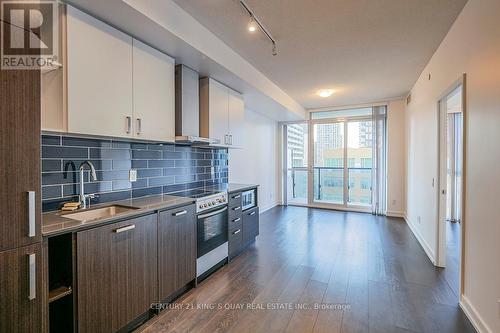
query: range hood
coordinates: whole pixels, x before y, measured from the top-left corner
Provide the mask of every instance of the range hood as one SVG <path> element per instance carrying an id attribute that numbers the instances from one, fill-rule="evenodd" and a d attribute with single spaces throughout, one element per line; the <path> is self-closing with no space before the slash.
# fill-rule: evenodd
<path id="1" fill-rule="evenodd" d="M 175 67 L 175 121 L 176 143 L 185 144 L 207 145 L 220 144 L 219 140 L 199 136 L 200 131 L 199 100 L 199 73 L 182 64 Z"/>

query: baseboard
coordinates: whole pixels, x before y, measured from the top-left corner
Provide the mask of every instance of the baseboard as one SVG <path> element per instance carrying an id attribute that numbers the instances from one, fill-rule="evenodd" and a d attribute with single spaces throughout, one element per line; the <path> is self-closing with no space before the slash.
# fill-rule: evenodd
<path id="1" fill-rule="evenodd" d="M 478 333 L 493 333 L 493 332 L 486 324 L 465 295 L 462 295 L 459 304 L 461 308 L 472 324 Z"/>
<path id="2" fill-rule="evenodd" d="M 431 248 L 420 234 L 413 224 L 412 224 L 407 216 L 404 216 L 404 219 L 412 232 L 415 236 L 426 254 L 430 260 L 435 266 L 437 264 L 434 253 Z"/>
<path id="3" fill-rule="evenodd" d="M 278 202 L 276 202 L 270 205 L 271 206 L 261 208 L 259 213 L 261 214 L 281 204 Z"/>
<path id="4" fill-rule="evenodd" d="M 391 217 L 405 218 L 406 215 L 405 212 L 397 211 L 389 211 L 389 209 L 386 213 L 386 216 Z"/>

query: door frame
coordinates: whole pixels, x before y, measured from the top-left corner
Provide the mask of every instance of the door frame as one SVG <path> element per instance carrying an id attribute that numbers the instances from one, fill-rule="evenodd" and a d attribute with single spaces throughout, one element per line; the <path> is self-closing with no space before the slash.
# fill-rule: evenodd
<path id="1" fill-rule="evenodd" d="M 437 239 L 437 247 L 436 266 L 441 267 L 446 267 L 446 220 L 447 174 L 446 154 L 447 150 L 446 138 L 447 128 L 447 112 L 442 108 L 443 102 L 451 92 L 462 86 L 462 102 L 462 178 L 460 242 L 459 279 L 459 297 L 462 298 L 464 287 L 464 268 L 465 250 L 466 216 L 466 196 L 467 190 L 466 186 L 467 172 L 466 164 L 467 158 L 466 140 L 467 138 L 467 105 L 466 74 L 464 73 L 438 98 L 437 105 L 437 119 L 438 123 L 437 130 L 438 149 L 437 168 L 437 180 L 436 195 L 438 208 L 437 211 L 436 222 L 438 236 Z"/>

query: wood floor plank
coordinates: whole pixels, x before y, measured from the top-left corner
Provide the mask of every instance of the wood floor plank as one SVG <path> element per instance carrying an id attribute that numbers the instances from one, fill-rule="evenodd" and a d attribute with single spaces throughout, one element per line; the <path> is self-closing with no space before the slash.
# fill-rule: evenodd
<path id="1" fill-rule="evenodd" d="M 328 284 L 311 279 L 299 300 L 299 304 L 301 308 L 295 310 L 286 328 L 285 332 L 293 333 L 312 332 L 316 321 L 319 310 L 318 306 L 322 301 Z"/>

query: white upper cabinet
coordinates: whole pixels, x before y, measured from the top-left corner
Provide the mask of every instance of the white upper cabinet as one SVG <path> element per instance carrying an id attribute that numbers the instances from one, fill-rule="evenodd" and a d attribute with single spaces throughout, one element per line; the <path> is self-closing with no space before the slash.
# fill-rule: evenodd
<path id="1" fill-rule="evenodd" d="M 132 121 L 133 113 L 132 98 L 133 94 L 132 73 L 132 37 L 125 34 L 102 22 L 70 6 L 67 6 L 67 99 L 68 132 L 75 133 L 102 135 L 120 137 L 129 137 L 132 133 Z"/>
<path id="2" fill-rule="evenodd" d="M 200 80 L 200 136 L 218 140 L 220 145 L 229 145 L 229 122 L 228 118 L 229 98 L 229 88 L 210 78 L 205 78 Z"/>
<path id="3" fill-rule="evenodd" d="M 230 89 L 229 92 L 229 108 L 228 112 L 229 126 L 229 145 L 234 148 L 242 148 L 244 145 L 244 102 L 241 94 L 235 91 Z"/>
<path id="4" fill-rule="evenodd" d="M 175 62 L 173 58 L 143 43 L 99 20 L 83 12 L 68 5 L 66 13 L 66 37 L 63 42 L 66 54 L 63 70 L 67 77 L 66 84 L 55 85 L 48 73 L 44 78 L 45 96 L 52 99 L 55 94 L 51 91 L 63 86 L 60 98 L 62 108 L 49 107 L 55 103 L 44 103 L 49 106 L 42 110 L 45 121 L 45 129 L 53 129 L 73 133 L 171 142 L 175 141 Z M 65 97 L 67 108 L 64 102 Z"/>
<path id="5" fill-rule="evenodd" d="M 239 148 L 243 146 L 244 107 L 244 102 L 242 96 L 237 92 L 210 78 L 205 78 L 200 80 L 200 134 L 201 136 L 219 140 L 221 146 L 226 146 L 230 148 Z"/>
<path id="6" fill-rule="evenodd" d="M 174 97 L 175 63 L 174 59 L 159 51 L 141 42 L 133 39 L 133 99 L 134 137 L 162 141 L 175 141 L 175 101 Z"/>

